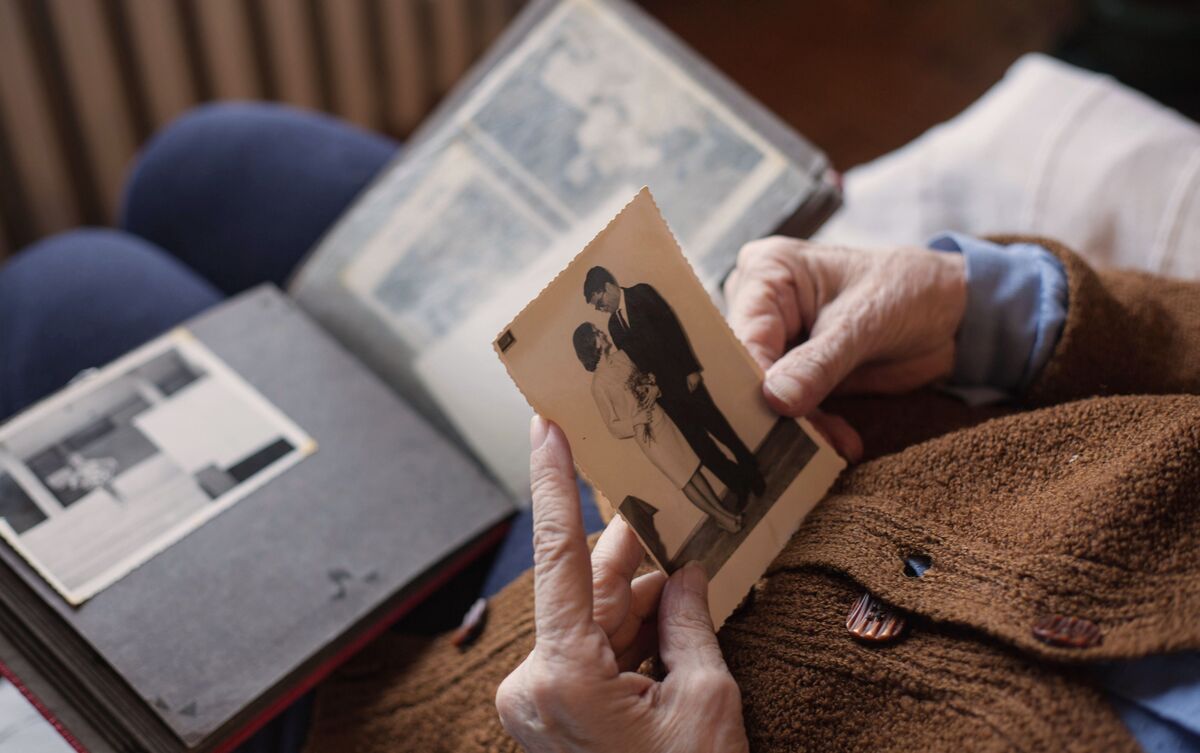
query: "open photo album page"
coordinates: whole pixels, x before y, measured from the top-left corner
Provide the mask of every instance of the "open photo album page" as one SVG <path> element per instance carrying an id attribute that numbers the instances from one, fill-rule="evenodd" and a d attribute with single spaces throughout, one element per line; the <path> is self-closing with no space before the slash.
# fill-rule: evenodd
<path id="1" fill-rule="evenodd" d="M 825 158 L 809 148 L 803 164 L 770 140 L 747 116 L 715 93 L 696 65 L 664 51 L 664 41 L 637 9 L 601 0 L 565 0 L 540 4 L 545 10 L 523 39 L 470 91 L 432 134 L 410 147 L 397 167 L 374 184 L 301 269 L 291 289 L 303 306 L 442 429 L 458 438 L 522 504 L 528 497 L 529 479 L 521 445 L 529 411 L 486 348 L 498 321 L 508 321 L 535 292 L 543 270 L 561 268 L 641 185 L 651 184 L 705 286 L 715 292 L 742 244 L 774 230 L 798 200 L 816 190 Z"/>

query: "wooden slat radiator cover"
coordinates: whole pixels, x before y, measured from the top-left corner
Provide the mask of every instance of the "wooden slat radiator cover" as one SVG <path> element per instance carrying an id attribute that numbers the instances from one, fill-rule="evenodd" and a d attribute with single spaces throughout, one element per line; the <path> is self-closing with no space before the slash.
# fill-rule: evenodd
<path id="1" fill-rule="evenodd" d="M 0 0 L 0 258 L 43 236 L 81 224 L 108 225 L 116 218 L 124 176 L 139 145 L 154 131 L 185 110 L 201 102 L 223 99 L 268 99 L 330 112 L 365 127 L 403 139 L 508 22 L 523 0 Z"/>

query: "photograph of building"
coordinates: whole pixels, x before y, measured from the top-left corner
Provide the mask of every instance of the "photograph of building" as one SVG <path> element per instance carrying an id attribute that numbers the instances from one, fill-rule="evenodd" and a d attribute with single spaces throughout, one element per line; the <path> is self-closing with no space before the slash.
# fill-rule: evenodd
<path id="1" fill-rule="evenodd" d="M 159 339 L 71 387 L 0 429 L 0 532 L 69 602 L 80 603 L 310 452 L 313 441 L 210 352 L 183 331 Z"/>

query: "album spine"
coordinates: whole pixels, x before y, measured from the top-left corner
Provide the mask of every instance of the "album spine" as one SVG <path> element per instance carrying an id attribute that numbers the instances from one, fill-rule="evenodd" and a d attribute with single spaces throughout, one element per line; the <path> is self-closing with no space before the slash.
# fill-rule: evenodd
<path id="1" fill-rule="evenodd" d="M 509 522 L 503 522 L 490 529 L 416 590 L 402 600 L 364 630 L 319 664 L 301 680 L 295 683 L 277 699 L 235 733 L 214 746 L 210 753 L 230 753 L 354 655 L 365 647 L 456 575 L 500 542 L 509 529 Z M 91 753 L 9 666 L 0 660 L 0 676 L 9 681 L 36 710 L 77 753 Z"/>
<path id="2" fill-rule="evenodd" d="M 237 732 L 220 743 L 211 753 L 229 753 L 309 691 L 341 665 L 381 635 L 401 618 L 425 600 L 456 575 L 500 542 L 511 525 L 506 520 L 484 534 L 417 589 L 326 659 L 300 681 L 291 686 L 287 691 Z"/>
<path id="3" fill-rule="evenodd" d="M 9 681 L 46 720 L 73 749 L 79 753 L 89 753 L 88 749 L 62 724 L 50 708 L 46 706 L 4 662 L 0 660 L 0 676 Z"/>

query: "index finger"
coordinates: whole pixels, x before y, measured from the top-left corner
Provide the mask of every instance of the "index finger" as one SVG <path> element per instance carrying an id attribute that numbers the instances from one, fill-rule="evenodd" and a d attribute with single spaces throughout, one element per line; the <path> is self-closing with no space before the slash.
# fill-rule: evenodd
<path id="1" fill-rule="evenodd" d="M 811 292 L 800 280 L 791 258 L 795 253 L 787 242 L 779 239 L 768 239 L 747 245 L 739 255 L 737 267 L 731 275 L 725 289 L 729 323 L 762 368 L 766 369 L 784 353 L 788 342 L 796 338 L 809 323 L 804 320 Z"/>
<path id="2" fill-rule="evenodd" d="M 742 280 L 736 293 L 728 300 L 729 308 L 728 320 L 735 334 L 744 344 L 759 365 L 765 370 L 784 354 L 787 342 L 794 337 L 799 329 L 798 316 L 793 316 L 792 308 L 782 304 L 780 293 L 775 286 L 761 279 L 750 278 Z"/>
<path id="3" fill-rule="evenodd" d="M 592 588 L 590 559 L 585 537 L 572 459 L 568 443 L 560 428 L 536 415 L 531 424 L 531 485 L 533 508 L 533 525 L 535 621 L 538 644 L 543 646 L 566 645 L 579 631 L 587 629 L 592 623 Z"/>

